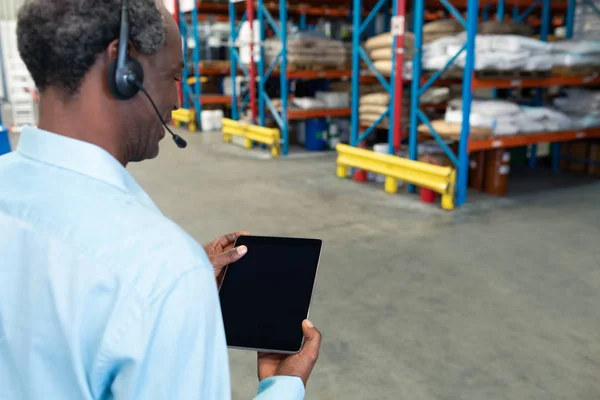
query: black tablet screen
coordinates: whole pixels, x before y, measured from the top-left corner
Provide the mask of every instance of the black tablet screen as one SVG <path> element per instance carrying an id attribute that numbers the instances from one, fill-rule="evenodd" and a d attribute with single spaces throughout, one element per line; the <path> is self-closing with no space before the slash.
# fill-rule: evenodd
<path id="1" fill-rule="evenodd" d="M 248 246 L 248 253 L 240 260 L 229 266 L 220 289 L 220 299 L 227 344 L 232 347 L 267 350 L 277 352 L 296 352 L 300 350 L 303 338 L 301 325 L 303 320 L 307 318 L 321 251 L 322 241 L 314 239 L 274 238 L 270 237 L 242 236 L 236 241 L 236 246 L 243 245 Z"/>

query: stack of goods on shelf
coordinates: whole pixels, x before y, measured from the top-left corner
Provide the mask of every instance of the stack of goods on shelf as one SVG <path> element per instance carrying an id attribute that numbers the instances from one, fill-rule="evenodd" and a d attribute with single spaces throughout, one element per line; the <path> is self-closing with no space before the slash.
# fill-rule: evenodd
<path id="1" fill-rule="evenodd" d="M 484 71 L 483 77 L 487 71 L 540 71 L 549 72 L 552 67 L 552 46 L 548 43 L 526 37 L 532 33 L 532 28 L 526 25 L 510 22 L 503 22 L 491 21 L 480 24 L 479 30 L 481 34 L 476 37 L 476 50 L 477 54 L 475 67 L 476 71 Z M 435 71 L 443 68 L 465 43 L 466 35 L 462 33 L 457 35 L 442 37 L 431 42 L 423 47 L 423 69 Z M 466 58 L 464 51 L 455 63 L 456 67 L 463 68 Z"/>
<path id="2" fill-rule="evenodd" d="M 587 75 L 597 72 L 600 65 L 600 45 L 597 41 L 587 40 L 567 40 L 552 43 L 553 67 L 553 74 L 558 75 Z"/>
<path id="3" fill-rule="evenodd" d="M 438 39 L 450 36 L 454 36 L 459 33 L 465 31 L 461 24 L 457 20 L 453 19 L 442 19 L 434 21 L 428 23 L 423 26 L 423 44 L 428 44 L 433 42 Z"/>
<path id="4" fill-rule="evenodd" d="M 341 91 L 343 92 L 331 91 L 325 92 L 321 91 L 317 91 L 314 97 L 294 97 L 289 104 L 288 110 L 298 109 L 305 110 L 329 109 L 348 108 L 350 105 L 350 96 L 349 92 Z M 277 110 L 281 111 L 281 99 L 277 98 L 272 99 L 272 103 Z"/>
<path id="5" fill-rule="evenodd" d="M 393 68 L 392 62 L 393 50 L 393 37 L 391 33 L 383 33 L 367 40 L 364 44 L 364 46 L 370 58 L 373 62 L 373 66 L 384 76 L 389 76 Z M 412 57 L 414 50 L 414 35 L 410 32 L 406 32 L 404 36 L 404 46 L 405 52 L 404 54 L 405 66 L 403 70 L 403 74 L 405 78 L 410 78 L 411 74 Z"/>
<path id="6" fill-rule="evenodd" d="M 289 69 L 307 70 L 336 69 L 348 68 L 350 59 L 348 49 L 342 41 L 330 39 L 320 34 L 312 32 L 299 32 L 291 35 L 288 39 L 288 53 L 287 60 Z M 264 44 L 266 61 L 270 63 L 277 57 L 281 50 L 282 46 L 279 38 L 272 38 L 266 40 Z"/>
<path id="7" fill-rule="evenodd" d="M 551 53 L 552 48 L 551 44 L 534 39 L 516 35 L 482 35 L 477 37 L 476 42 L 476 47 L 477 55 L 475 63 L 475 70 L 484 72 L 489 71 L 525 71 L 543 73 L 549 73 L 553 65 L 553 57 Z M 448 54 L 455 54 L 463 44 L 458 45 L 450 45 L 448 48 Z M 461 57 L 457 61 L 457 66 L 464 67 L 466 55 Z"/>
<path id="8" fill-rule="evenodd" d="M 386 92 L 378 92 L 360 96 L 359 112 L 361 124 L 369 126 L 378 120 L 381 115 L 387 110 L 390 104 L 390 95 Z M 428 104 L 433 105 L 445 103 L 449 99 L 450 89 L 446 87 L 436 87 L 428 89 L 420 98 L 422 105 Z M 402 131 L 407 133 L 410 122 L 410 91 L 406 90 L 403 94 L 402 103 Z M 389 120 L 386 116 L 378 125 L 379 128 L 389 128 Z"/>
<path id="9" fill-rule="evenodd" d="M 202 67 L 212 67 L 227 68 L 229 65 L 229 47 L 228 43 L 229 37 L 229 26 L 227 23 L 201 22 L 198 25 L 198 49 Z M 192 30 L 190 28 L 187 38 L 187 51 L 186 58 L 188 61 L 188 67 L 191 71 L 193 67 L 193 53 L 196 43 Z"/>
<path id="10" fill-rule="evenodd" d="M 600 39 L 600 15 L 595 11 L 600 9 L 600 0 L 577 0 L 576 2 L 573 39 L 596 40 Z"/>
<path id="11" fill-rule="evenodd" d="M 512 102 L 500 100 L 474 100 L 472 104 L 469 122 L 470 126 L 470 138 L 484 138 L 494 136 L 498 137 L 518 134 L 566 130 L 573 128 L 573 120 L 558 110 L 547 107 L 524 107 Z M 462 102 L 459 98 L 450 102 L 443 120 L 432 121 L 432 126 L 441 137 L 460 139 L 462 120 Z M 423 133 L 430 133 L 427 125 L 421 125 L 418 130 Z"/>
<path id="12" fill-rule="evenodd" d="M 565 96 L 554 99 L 554 106 L 569 116 L 573 122 L 574 129 L 582 129 L 594 127 L 600 127 L 600 91 L 595 91 L 578 88 L 569 88 L 564 90 Z"/>
<path id="13" fill-rule="evenodd" d="M 388 110 L 390 99 L 390 94 L 386 92 L 379 92 L 360 96 L 359 110 L 360 122 L 364 125 L 370 125 L 377 121 L 382 114 Z M 406 124 L 406 119 L 409 114 L 409 110 L 408 106 L 409 102 L 409 97 L 403 96 L 402 112 L 403 118 L 403 129 Z M 385 117 L 378 125 L 379 128 L 387 128 L 389 125 L 389 118 Z"/>

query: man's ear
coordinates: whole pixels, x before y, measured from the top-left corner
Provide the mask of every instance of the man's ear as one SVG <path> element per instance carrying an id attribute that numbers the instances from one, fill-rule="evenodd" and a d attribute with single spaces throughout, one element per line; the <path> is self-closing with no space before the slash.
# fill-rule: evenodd
<path id="1" fill-rule="evenodd" d="M 118 55 L 118 47 L 119 41 L 120 40 L 116 39 L 109 43 L 107 49 L 109 61 L 116 60 Z M 136 58 L 138 57 L 138 53 L 135 49 L 131 43 L 128 43 L 127 54 L 132 58 Z"/>
<path id="2" fill-rule="evenodd" d="M 118 51 L 118 44 L 119 40 L 114 40 L 109 43 L 109 44 L 107 49 L 109 61 L 115 60 L 117 59 Z"/>

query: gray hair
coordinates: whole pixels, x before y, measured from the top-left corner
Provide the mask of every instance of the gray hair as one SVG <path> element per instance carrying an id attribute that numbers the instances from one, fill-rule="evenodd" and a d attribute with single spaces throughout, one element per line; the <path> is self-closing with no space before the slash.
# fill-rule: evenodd
<path id="1" fill-rule="evenodd" d="M 71 95 L 77 93 L 84 77 L 95 62 L 98 55 L 102 53 L 112 41 L 119 38 L 121 0 L 27 0 L 20 10 L 18 16 L 17 35 L 19 52 L 40 92 L 50 86 L 58 88 Z M 156 0 L 129 0 L 130 37 L 129 41 L 138 52 L 144 55 L 152 55 L 157 53 L 165 41 L 165 25 Z"/>

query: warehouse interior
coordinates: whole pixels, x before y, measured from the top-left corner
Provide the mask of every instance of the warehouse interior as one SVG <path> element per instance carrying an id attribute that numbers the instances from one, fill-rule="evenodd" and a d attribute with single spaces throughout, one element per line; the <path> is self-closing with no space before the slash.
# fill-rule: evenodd
<path id="1" fill-rule="evenodd" d="M 201 244 L 226 232 L 244 230 L 261 235 L 321 238 L 325 244 L 310 317 L 324 335 L 320 356 L 307 388 L 307 399 L 600 399 L 600 274 L 596 260 L 600 227 L 600 32 L 600 0 L 440 0 L 363 0 L 252 2 L 164 1 L 182 30 L 185 65 L 180 91 L 182 108 L 174 112 L 170 128 L 189 142 L 184 151 L 163 139 L 158 159 L 128 165 L 129 171 L 165 214 Z M 21 127 L 36 124 L 38 94 L 14 51 L 15 18 L 19 0 L 1 10 L 2 118 L 0 122 L 0 154 L 16 149 Z M 229 350 L 233 399 L 246 399 L 256 392 L 256 354 L 247 351 Z"/>

